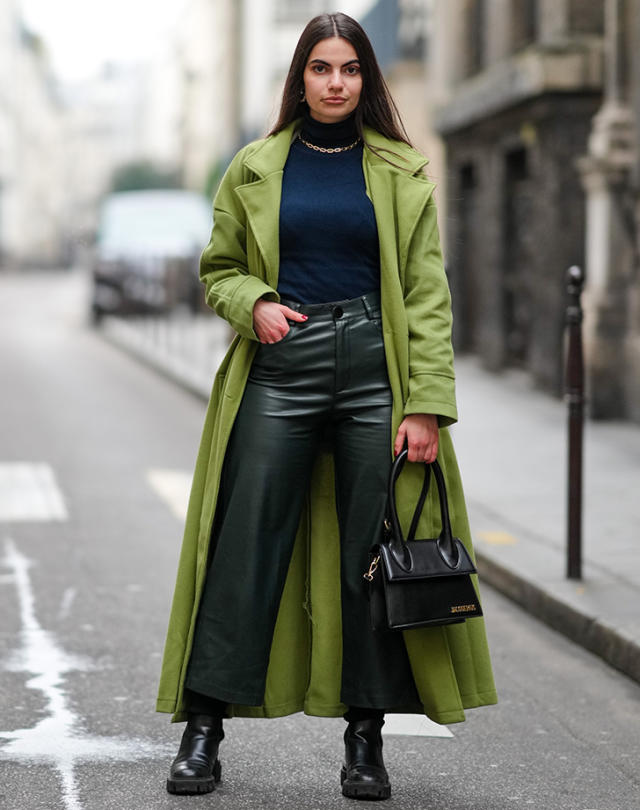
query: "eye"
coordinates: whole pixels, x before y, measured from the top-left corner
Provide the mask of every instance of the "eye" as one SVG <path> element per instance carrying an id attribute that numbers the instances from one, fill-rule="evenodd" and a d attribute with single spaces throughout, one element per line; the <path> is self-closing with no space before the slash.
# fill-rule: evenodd
<path id="1" fill-rule="evenodd" d="M 345 71 L 348 75 L 352 76 L 356 75 L 360 72 L 360 68 L 359 65 L 353 64 L 347 66 Z"/>
<path id="2" fill-rule="evenodd" d="M 325 70 L 325 66 L 320 64 L 314 64 L 311 68 L 313 72 L 319 73 L 323 73 Z"/>

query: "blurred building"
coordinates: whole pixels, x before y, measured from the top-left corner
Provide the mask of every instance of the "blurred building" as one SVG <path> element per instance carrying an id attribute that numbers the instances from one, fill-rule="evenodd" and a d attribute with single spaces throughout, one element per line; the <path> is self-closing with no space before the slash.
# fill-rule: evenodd
<path id="1" fill-rule="evenodd" d="M 180 91 L 179 142 L 183 183 L 187 188 L 204 191 L 209 173 L 215 172 L 220 160 L 227 157 L 236 143 L 240 100 L 239 81 L 239 50 L 240 46 L 239 25 L 242 3 L 231 0 L 189 0 L 176 26 L 176 53 L 179 70 Z"/>
<path id="2" fill-rule="evenodd" d="M 454 304 L 454 337 L 457 348 L 477 352 L 491 370 L 516 365 L 529 371 L 537 385 L 557 393 L 561 390 L 566 268 L 573 264 L 585 264 L 585 199 L 576 159 L 587 150 L 592 120 L 602 101 L 603 73 L 603 0 L 435 0 L 432 51 L 432 97 L 439 106 L 434 122 L 446 145 L 448 181 L 448 261 Z"/>
<path id="3" fill-rule="evenodd" d="M 186 186 L 198 190 L 210 189 L 236 150 L 251 140 L 264 136 L 276 120 L 282 88 L 296 43 L 305 24 L 316 14 L 333 10 L 333 3 L 328 0 L 190 0 L 176 25 L 174 49 L 179 78 L 179 112 L 177 126 L 182 177 Z M 355 16 L 365 12 L 374 4 L 372 0 L 343 0 L 342 10 Z M 157 93 L 159 99 L 166 98 L 166 94 Z"/>
<path id="4" fill-rule="evenodd" d="M 315 15 L 328 10 L 328 3 L 317 0 L 242 0 L 241 45 L 242 58 L 241 67 L 241 98 L 239 141 L 246 142 L 264 136 L 276 120 L 282 88 L 296 43 L 306 23 Z"/>
<path id="5" fill-rule="evenodd" d="M 282 89 L 296 44 L 306 24 L 317 14 L 337 11 L 336 4 L 330 0 L 240 0 L 241 11 L 241 84 L 242 104 L 240 118 L 240 141 L 244 142 L 264 135 L 276 121 Z M 339 10 L 360 20 L 374 4 L 374 0 L 341 0 Z"/>
<path id="6" fill-rule="evenodd" d="M 6 0 L 0 6 L 0 265 L 10 267 L 67 265 L 73 259 L 77 244 L 90 240 L 94 231 L 99 200 L 109 189 L 114 168 L 123 163 L 142 157 L 144 151 L 141 123 L 145 73 L 143 69 L 107 66 L 96 78 L 72 85 L 61 86 L 52 72 L 44 43 L 23 25 L 17 0 Z"/>
<path id="7" fill-rule="evenodd" d="M 182 137 L 183 121 L 183 87 L 185 70 L 181 62 L 181 51 L 178 39 L 172 37 L 165 41 L 159 41 L 145 72 L 144 90 L 138 115 L 141 127 L 141 142 L 145 157 L 162 173 L 182 176 L 181 162 L 183 157 Z"/>
<path id="8" fill-rule="evenodd" d="M 597 417 L 628 417 L 640 422 L 640 153 L 639 144 L 640 122 L 640 4 L 635 0 L 605 0 L 605 74 L 603 103 L 592 123 L 585 155 L 579 162 L 586 198 L 586 216 L 587 232 L 586 255 L 587 283 L 584 298 L 585 315 L 584 334 L 590 386 L 589 397 L 591 413 Z"/>
<path id="9" fill-rule="evenodd" d="M 45 266 L 59 263 L 65 258 L 66 242 L 62 221 L 67 191 L 64 154 L 64 110 L 56 90 L 42 42 L 23 26 L 15 0 L 6 0 L 0 6 L 0 265 L 7 267 L 30 265 Z"/>
<path id="10" fill-rule="evenodd" d="M 110 190 L 113 174 L 117 167 L 149 156 L 145 136 L 145 116 L 148 86 L 146 69 L 141 66 L 127 66 L 106 64 L 95 77 L 64 86 L 65 126 L 66 186 L 72 191 L 65 210 L 65 219 L 72 243 L 83 243 L 91 239 L 96 226 L 98 209 L 101 198 Z"/>
<path id="11" fill-rule="evenodd" d="M 379 0 L 360 19 L 373 45 L 377 58 L 412 144 L 429 159 L 426 172 L 429 179 L 437 185 L 435 193 L 441 214 L 440 228 L 442 243 L 446 244 L 447 233 L 442 215 L 446 207 L 446 192 L 447 188 L 443 142 L 433 128 L 432 117 L 433 105 L 430 92 L 430 51 L 433 45 L 433 0 Z"/>
<path id="12" fill-rule="evenodd" d="M 293 3 L 282 0 L 189 0 L 175 28 L 173 49 L 178 78 L 178 115 L 176 125 L 181 176 L 186 187 L 201 191 L 212 187 L 237 149 L 249 141 L 264 135 L 271 123 L 286 68 L 302 26 L 315 11 L 328 4 L 314 0 Z M 158 93 L 158 99 L 166 98 L 166 94 Z"/>

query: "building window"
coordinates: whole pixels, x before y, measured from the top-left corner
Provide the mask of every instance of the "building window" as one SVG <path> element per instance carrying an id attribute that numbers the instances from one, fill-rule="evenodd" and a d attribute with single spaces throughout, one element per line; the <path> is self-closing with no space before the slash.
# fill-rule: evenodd
<path id="1" fill-rule="evenodd" d="M 467 66 L 466 75 L 470 76 L 481 71 L 486 63 L 486 0 L 466 0 L 465 4 L 466 8 L 467 56 Z"/>
<path id="2" fill-rule="evenodd" d="M 536 41 L 538 34 L 538 25 L 537 21 L 538 13 L 538 4 L 537 0 L 512 0 L 511 5 L 511 35 L 512 51 L 517 51 Z"/>
<path id="3" fill-rule="evenodd" d="M 455 338 L 457 346 L 461 349 L 471 351 L 478 347 L 480 327 L 483 316 L 482 288 L 483 268 L 483 236 L 486 232 L 486 220 L 483 214 L 482 198 L 479 192 L 476 166 L 469 160 L 459 166 L 459 191 L 456 224 L 455 257 L 452 276 L 452 293 L 455 310 Z"/>
<path id="4" fill-rule="evenodd" d="M 419 60 L 425 58 L 428 36 L 429 16 L 431 12 L 431 4 L 426 4 L 421 0 L 399 0 L 398 43 L 401 58 Z"/>
<path id="5" fill-rule="evenodd" d="M 519 147 L 505 154 L 505 171 L 503 237 L 502 292 L 502 320 L 504 355 L 506 365 L 526 365 L 529 354 L 533 319 L 530 268 L 534 266 L 535 247 L 532 228 L 534 202 L 535 198 L 530 180 L 528 155 L 525 148 Z"/>
<path id="6" fill-rule="evenodd" d="M 569 29 L 572 33 L 595 34 L 603 34 L 604 28 L 604 15 L 603 0 L 570 0 L 569 9 Z"/>
<path id="7" fill-rule="evenodd" d="M 473 190 L 477 184 L 476 173 L 474 165 L 470 163 L 466 163 L 461 166 L 460 171 L 460 187 L 462 192 Z"/>

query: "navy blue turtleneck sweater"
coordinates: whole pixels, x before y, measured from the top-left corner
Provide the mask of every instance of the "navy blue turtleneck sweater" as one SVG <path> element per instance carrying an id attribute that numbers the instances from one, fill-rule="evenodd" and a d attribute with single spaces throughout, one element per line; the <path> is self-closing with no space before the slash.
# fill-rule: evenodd
<path id="1" fill-rule="evenodd" d="M 331 154 L 316 152 L 297 139 L 292 144 L 284 170 L 280 211 L 280 262 L 278 291 L 282 297 L 307 304 L 350 299 L 379 289 L 379 256 L 378 235 L 373 206 L 366 193 L 362 165 L 362 142 L 349 151 Z M 335 124 L 320 123 L 306 116 L 301 134 L 305 140 L 322 147 L 346 146 L 357 139 L 353 117 Z"/>

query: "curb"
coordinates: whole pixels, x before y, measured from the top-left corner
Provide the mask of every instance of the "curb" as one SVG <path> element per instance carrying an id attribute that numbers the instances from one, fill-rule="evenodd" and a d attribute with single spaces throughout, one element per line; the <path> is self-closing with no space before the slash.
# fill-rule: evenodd
<path id="1" fill-rule="evenodd" d="M 208 402 L 213 384 L 215 369 L 210 373 L 200 372 L 187 362 L 178 356 L 159 351 L 152 341 L 133 325 L 110 317 L 97 332 L 108 343 L 125 352 L 146 366 L 161 374 L 202 400 Z M 215 361 L 216 367 L 220 363 L 226 350 L 226 345 L 218 351 L 218 356 Z"/>
<path id="2" fill-rule="evenodd" d="M 475 549 L 480 578 L 523 608 L 529 613 L 582 647 L 597 655 L 609 664 L 640 684 L 640 645 L 610 625 L 597 618 L 580 611 L 557 595 L 498 563 L 480 550 Z"/>

